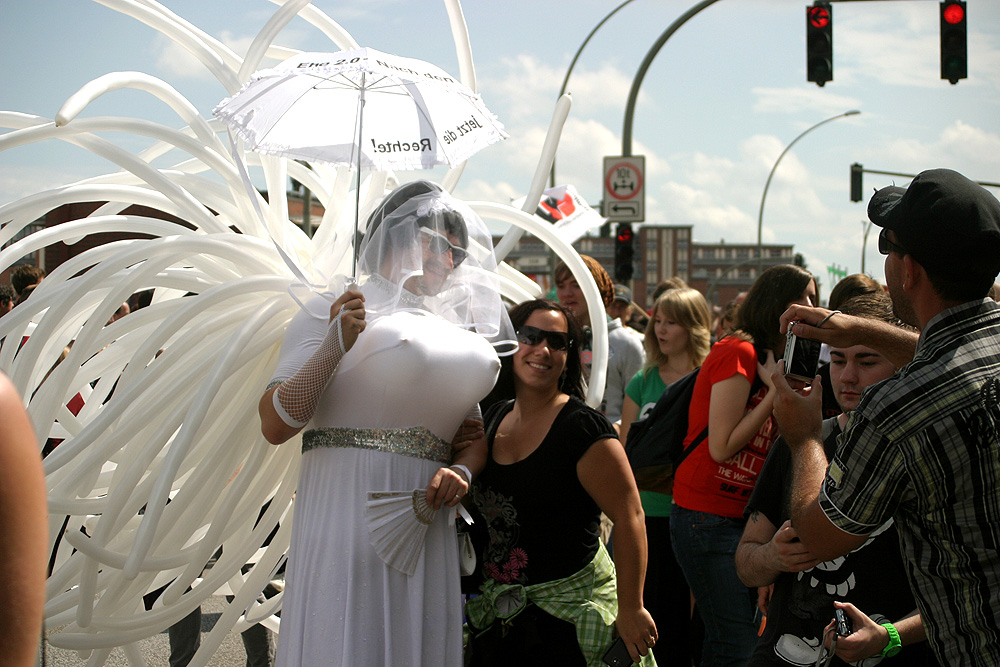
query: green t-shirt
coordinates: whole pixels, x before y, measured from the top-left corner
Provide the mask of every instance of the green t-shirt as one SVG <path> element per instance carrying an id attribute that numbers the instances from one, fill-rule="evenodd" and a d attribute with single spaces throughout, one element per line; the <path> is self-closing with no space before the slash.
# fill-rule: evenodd
<path id="1" fill-rule="evenodd" d="M 639 406 L 638 419 L 644 418 L 667 388 L 660 375 L 657 367 L 652 367 L 638 372 L 629 382 L 625 392 L 628 397 Z M 649 491 L 640 491 L 640 497 L 645 515 L 652 517 L 669 517 L 672 503 L 672 495 Z"/>

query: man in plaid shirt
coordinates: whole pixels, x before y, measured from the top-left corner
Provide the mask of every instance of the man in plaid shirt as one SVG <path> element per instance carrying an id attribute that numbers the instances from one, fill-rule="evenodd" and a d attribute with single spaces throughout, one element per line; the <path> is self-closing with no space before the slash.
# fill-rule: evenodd
<path id="1" fill-rule="evenodd" d="M 869 218 L 882 228 L 878 250 L 885 255 L 885 275 L 897 317 L 921 330 L 919 338 L 909 338 L 891 326 L 818 309 L 793 306 L 782 316 L 782 328 L 841 347 L 865 343 L 902 367 L 896 376 L 867 388 L 842 437 L 832 461 L 827 462 L 820 437 L 821 397 L 818 388 L 802 397 L 794 392 L 777 370 L 775 411 L 783 434 L 793 452 L 792 524 L 803 544 L 822 561 L 856 550 L 872 531 L 892 516 L 900 533 L 900 546 L 929 640 L 942 665 L 1000 665 L 1000 342 L 1000 306 L 986 297 L 1000 269 L 1000 202 L 987 191 L 954 171 L 939 169 L 920 173 L 907 188 L 889 187 L 876 192 L 868 207 Z M 898 638 L 888 637 L 884 655 L 898 651 Z"/>

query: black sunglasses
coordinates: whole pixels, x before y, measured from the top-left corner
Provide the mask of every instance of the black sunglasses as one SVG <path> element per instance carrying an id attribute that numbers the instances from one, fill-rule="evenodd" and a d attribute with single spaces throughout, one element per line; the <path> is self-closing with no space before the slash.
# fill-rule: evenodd
<path id="1" fill-rule="evenodd" d="M 887 231 L 884 227 L 880 233 L 878 239 L 878 250 L 880 254 L 887 255 L 891 252 L 895 252 L 900 255 L 904 255 L 909 254 L 907 250 L 898 244 L 890 240 L 887 235 Z"/>
<path id="2" fill-rule="evenodd" d="M 548 344 L 551 349 L 558 351 L 566 351 L 573 342 L 566 332 L 550 331 L 531 326 L 523 325 L 516 332 L 518 343 L 532 346 L 540 344 L 544 339 Z"/>
<path id="3" fill-rule="evenodd" d="M 434 253 L 439 255 L 444 253 L 450 251 L 453 265 L 455 267 L 459 266 L 466 259 L 468 254 L 466 250 L 458 246 L 452 244 L 447 237 L 434 230 L 427 227 L 421 227 L 420 231 L 428 235 L 429 239 L 429 249 Z"/>

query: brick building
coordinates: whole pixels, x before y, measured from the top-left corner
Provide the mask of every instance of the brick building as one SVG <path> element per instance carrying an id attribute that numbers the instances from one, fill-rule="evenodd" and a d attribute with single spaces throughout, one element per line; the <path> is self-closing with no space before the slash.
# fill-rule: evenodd
<path id="1" fill-rule="evenodd" d="M 740 292 L 748 290 L 758 275 L 755 244 L 700 243 L 693 241 L 693 226 L 644 224 L 636 228 L 633 278 L 630 285 L 635 302 L 647 309 L 651 304 L 651 297 L 658 284 L 667 278 L 680 277 L 692 287 L 704 293 L 711 305 L 725 304 Z M 545 245 L 530 235 L 525 235 L 505 260 L 547 290 L 552 286 L 550 253 Z M 576 251 L 596 258 L 610 275 L 614 275 L 614 251 L 615 239 L 611 236 L 585 236 L 573 244 Z M 763 245 L 762 268 L 794 262 L 793 245 Z M 495 244 L 501 237 L 494 237 Z"/>
<path id="2" fill-rule="evenodd" d="M 694 229 L 692 225 L 669 225 L 643 224 L 636 227 L 632 288 L 635 301 L 644 308 L 649 308 L 653 291 L 661 280 L 676 276 L 704 294 L 712 306 L 725 304 L 740 292 L 748 290 L 758 275 L 756 244 L 736 243 L 702 243 L 693 241 Z M 550 275 L 555 259 L 543 242 L 530 235 L 524 235 L 506 259 L 509 264 L 535 281 L 546 291 L 554 286 Z M 50 272 L 69 258 L 96 246 L 128 238 L 149 238 L 142 235 L 115 233 L 89 235 L 71 246 L 60 242 L 23 258 L 17 263 L 32 263 Z M 53 210 L 24 230 L 11 243 L 37 229 L 85 217 L 97 209 L 103 203 L 90 202 L 63 205 Z M 594 235 L 581 238 L 573 244 L 577 251 L 596 258 L 610 274 L 614 274 L 615 236 Z M 289 216 L 296 225 L 314 229 L 322 219 L 324 208 L 313 198 L 306 217 L 302 191 L 290 191 L 288 195 Z M 794 263 L 793 245 L 764 245 L 762 268 L 785 263 Z M 176 218 L 143 206 L 130 206 L 122 213 L 180 221 Z M 9 270 L 0 275 L 2 281 L 9 281 Z"/>
<path id="3" fill-rule="evenodd" d="M 739 292 L 747 291 L 759 275 L 758 270 L 757 244 L 727 244 L 723 239 L 716 243 L 693 243 L 691 262 L 692 269 L 689 285 L 705 294 L 710 304 L 717 305 L 724 305 L 734 298 Z M 778 264 L 793 264 L 795 259 L 793 245 L 769 245 L 762 245 L 763 257 L 760 262 L 761 271 Z"/>

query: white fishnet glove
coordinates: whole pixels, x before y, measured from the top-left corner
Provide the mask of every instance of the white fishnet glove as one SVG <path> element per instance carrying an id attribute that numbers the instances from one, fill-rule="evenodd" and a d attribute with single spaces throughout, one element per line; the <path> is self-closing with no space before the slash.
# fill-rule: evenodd
<path id="1" fill-rule="evenodd" d="M 315 413 L 320 396 L 334 374 L 346 351 L 340 315 L 333 318 L 322 344 L 296 373 L 278 385 L 272 396 L 274 407 L 279 417 L 288 425 L 295 428 L 303 428 Z"/>

